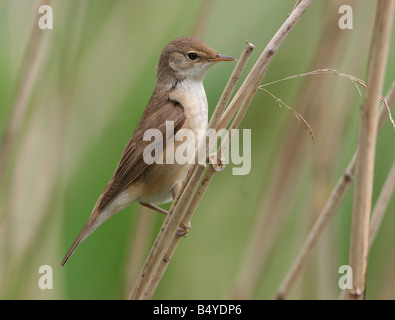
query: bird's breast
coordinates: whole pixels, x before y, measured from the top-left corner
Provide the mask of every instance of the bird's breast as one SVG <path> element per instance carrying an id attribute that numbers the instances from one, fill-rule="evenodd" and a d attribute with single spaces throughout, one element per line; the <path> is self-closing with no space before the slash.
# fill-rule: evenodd
<path id="1" fill-rule="evenodd" d="M 208 118 L 208 107 L 206 95 L 203 85 L 202 81 L 191 79 L 192 80 L 187 79 L 180 82 L 173 92 L 171 92 L 170 98 L 175 100 L 179 102 L 183 106 L 186 118 L 186 121 L 183 128 L 192 130 L 196 137 L 203 134 L 207 128 Z"/>

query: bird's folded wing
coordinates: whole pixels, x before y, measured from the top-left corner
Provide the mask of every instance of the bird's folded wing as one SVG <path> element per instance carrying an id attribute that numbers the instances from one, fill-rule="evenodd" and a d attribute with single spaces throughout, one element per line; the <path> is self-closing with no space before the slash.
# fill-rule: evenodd
<path id="1" fill-rule="evenodd" d="M 166 137 L 166 121 L 173 121 L 174 125 L 174 131 L 173 136 L 181 129 L 185 121 L 185 114 L 182 105 L 176 101 L 168 100 L 162 107 L 157 109 L 153 112 L 144 112 L 137 127 L 122 154 L 121 158 L 113 176 L 101 196 L 98 205 L 99 210 L 105 208 L 109 202 L 115 198 L 120 192 L 124 190 L 144 172 L 150 165 L 144 161 L 143 153 L 145 149 L 153 141 L 143 141 L 144 134 L 147 129 L 158 129 L 162 136 L 163 148 L 166 149 L 166 144 L 171 137 Z M 147 123 L 151 125 L 148 128 Z"/>

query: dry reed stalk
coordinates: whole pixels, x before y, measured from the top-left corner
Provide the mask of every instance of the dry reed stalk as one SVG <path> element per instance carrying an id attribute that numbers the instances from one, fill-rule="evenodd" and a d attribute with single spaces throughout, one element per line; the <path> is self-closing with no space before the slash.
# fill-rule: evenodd
<path id="1" fill-rule="evenodd" d="M 355 154 L 346 170 L 338 182 L 325 206 L 313 226 L 301 250 L 276 293 L 275 298 L 279 300 L 287 299 L 295 285 L 298 278 L 301 275 L 305 268 L 308 260 L 313 252 L 323 231 L 337 210 L 351 184 L 355 168 Z"/>
<path id="2" fill-rule="evenodd" d="M 166 219 L 144 267 L 129 298 L 132 299 L 150 299 L 154 292 L 174 251 L 176 246 L 169 252 L 172 240 L 176 237 L 176 231 L 184 217 L 185 212 L 198 183 L 203 174 L 204 170 L 199 164 L 190 179 L 186 179 L 187 184 L 181 195 L 175 205 L 180 208 L 180 212 L 171 209 Z M 238 114 L 235 119 L 234 124 L 237 124 L 243 117 L 266 72 L 268 65 L 286 37 L 307 9 L 312 4 L 313 0 L 304 0 L 295 8 L 280 28 L 264 50 L 223 115 L 216 129 L 225 128 L 240 107 Z M 244 105 L 241 104 L 247 101 Z"/>
<path id="3" fill-rule="evenodd" d="M 125 294 L 129 294 L 130 288 L 139 274 L 141 266 L 143 265 L 146 253 L 150 248 L 150 239 L 152 238 L 153 232 L 152 226 L 154 222 L 155 216 L 149 208 L 144 206 L 140 206 L 137 215 L 137 221 L 133 221 L 133 227 L 128 242 L 130 244 L 127 249 L 128 255 L 126 265 L 124 271 L 124 278 L 123 289 Z"/>
<path id="4" fill-rule="evenodd" d="M 385 182 L 378 198 L 374 207 L 371 220 L 369 234 L 369 252 L 371 248 L 381 224 L 383 219 L 390 200 L 395 188 L 395 161 L 392 166 Z M 339 301 L 345 298 L 346 290 L 342 290 L 342 291 L 339 297 Z"/>
<path id="5" fill-rule="evenodd" d="M 354 177 L 356 162 L 356 152 L 348 164 L 347 168 L 337 183 L 335 187 L 321 212 L 320 213 L 298 255 L 277 292 L 275 298 L 278 299 L 287 299 L 294 287 L 298 278 L 299 278 L 305 269 L 308 261 L 317 245 L 319 240 L 323 233 L 323 232 L 333 217 L 350 187 Z M 383 103 L 379 112 L 377 122 L 378 132 L 382 127 L 388 114 L 387 109 Z M 395 81 L 394 81 L 385 99 L 390 109 L 395 103 Z"/>
<path id="6" fill-rule="evenodd" d="M 185 211 L 184 217 L 181 224 L 188 225 L 196 209 L 208 187 L 215 173 L 216 172 L 224 170 L 225 166 L 222 157 L 226 150 L 229 146 L 231 140 L 230 133 L 232 129 L 236 129 L 240 124 L 255 94 L 251 94 L 244 102 L 242 106 L 239 110 L 226 135 L 216 153 L 211 155 L 213 160 L 209 159 L 210 165 L 204 175 L 202 180 L 188 206 Z M 175 237 L 169 251 L 170 251 L 167 257 L 171 255 L 177 245 L 180 238 Z"/>
<path id="7" fill-rule="evenodd" d="M 213 7 L 215 3 L 215 1 L 211 0 L 204 0 L 201 5 L 197 17 L 196 21 L 193 26 L 190 34 L 196 36 L 194 37 L 202 38 L 207 27 L 208 23 L 208 22 L 213 12 Z"/>
<path id="8" fill-rule="evenodd" d="M 367 78 L 367 88 L 365 94 L 365 98 L 360 115 L 360 125 L 358 143 L 357 160 L 355 172 L 355 183 L 352 219 L 349 260 L 349 264 L 353 271 L 353 288 L 347 290 L 345 299 L 361 300 L 365 298 L 366 284 L 366 277 L 369 242 L 369 228 L 372 196 L 374 165 L 375 148 L 376 144 L 377 122 L 379 102 L 378 99 L 381 94 L 388 54 L 395 1 L 379 0 L 377 3 L 376 15 Z"/>
<path id="9" fill-rule="evenodd" d="M 49 33 L 42 30 L 35 25 L 31 29 L 31 33 L 22 65 L 19 85 L 11 111 L 10 119 L 3 135 L 1 138 L 0 149 L 0 181 L 2 180 L 10 155 L 12 146 L 22 124 L 28 108 L 28 103 L 33 90 L 35 81 L 39 73 L 41 63 L 44 59 L 47 52 L 48 42 L 44 42 L 49 39 Z M 44 4 L 51 4 L 51 0 L 46 1 L 42 0 L 37 4 L 37 8 Z M 34 24 L 38 23 L 34 21 Z"/>

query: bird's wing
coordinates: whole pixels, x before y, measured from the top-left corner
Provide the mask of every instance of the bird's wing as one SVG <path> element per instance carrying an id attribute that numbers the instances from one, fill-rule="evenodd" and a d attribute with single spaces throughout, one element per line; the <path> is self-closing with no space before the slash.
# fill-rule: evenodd
<path id="1" fill-rule="evenodd" d="M 143 141 L 145 129 L 159 129 L 162 139 L 163 151 L 166 147 L 166 142 L 182 128 L 186 119 L 183 106 L 179 102 L 172 100 L 164 99 L 162 103 L 158 103 L 155 96 L 151 100 L 143 114 L 137 127 L 122 154 L 121 158 L 113 176 L 97 202 L 90 217 L 77 237 L 61 263 L 62 267 L 80 243 L 98 227 L 95 222 L 104 208 L 122 191 L 124 190 L 144 172 L 150 166 L 144 160 L 143 156 L 144 150 L 152 141 Z M 170 137 L 166 137 L 166 121 L 174 121 L 174 133 Z M 147 128 L 146 123 L 151 125 Z"/>
<path id="2" fill-rule="evenodd" d="M 163 150 L 165 150 L 167 141 L 182 127 L 185 121 L 185 116 L 184 109 L 179 102 L 172 100 L 167 100 L 162 107 L 158 108 L 152 112 L 144 112 L 137 127 L 123 152 L 120 160 L 113 176 L 101 196 L 98 205 L 98 209 L 100 210 L 106 207 L 110 201 L 114 199 L 120 192 L 124 190 L 144 172 L 150 166 L 144 160 L 143 153 L 145 149 L 153 141 L 143 141 L 144 134 L 147 129 L 158 129 L 160 131 L 163 145 Z M 166 137 L 166 121 L 173 121 L 174 125 L 174 134 L 170 137 Z M 151 125 L 147 128 L 147 123 Z"/>

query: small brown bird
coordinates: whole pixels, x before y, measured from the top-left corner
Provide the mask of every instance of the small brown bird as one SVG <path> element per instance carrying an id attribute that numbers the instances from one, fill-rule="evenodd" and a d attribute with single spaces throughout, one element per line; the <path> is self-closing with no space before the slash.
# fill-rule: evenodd
<path id="1" fill-rule="evenodd" d="M 61 266 L 65 264 L 78 245 L 84 240 L 103 223 L 112 216 L 135 201 L 150 208 L 166 214 L 165 210 L 154 205 L 171 201 L 175 194 L 177 188 L 184 178 L 189 167 L 187 163 L 178 164 L 177 162 L 166 164 L 166 149 L 175 151 L 180 143 L 169 138 L 166 132 L 166 123 L 170 121 L 174 124 L 173 137 L 182 128 L 191 130 L 194 134 L 195 140 L 194 147 L 196 151 L 198 138 L 207 129 L 208 117 L 208 108 L 206 96 L 203 84 L 203 80 L 209 68 L 214 64 L 220 61 L 234 61 L 234 58 L 222 55 L 197 38 L 187 36 L 174 39 L 168 43 L 162 52 L 157 66 L 156 85 L 150 100 L 132 136 L 123 152 L 115 172 L 99 198 L 88 220 L 62 261 Z M 163 164 L 157 163 L 148 164 L 144 159 L 144 150 L 152 141 L 144 141 L 144 133 L 149 129 L 158 129 L 163 139 L 163 152 L 156 157 L 163 157 Z M 169 148 L 170 142 L 174 145 Z"/>

